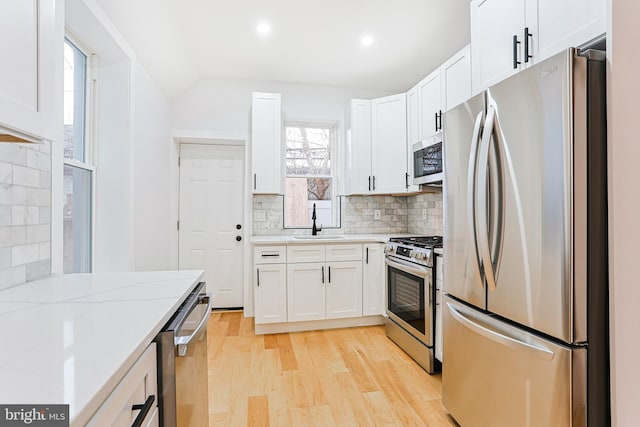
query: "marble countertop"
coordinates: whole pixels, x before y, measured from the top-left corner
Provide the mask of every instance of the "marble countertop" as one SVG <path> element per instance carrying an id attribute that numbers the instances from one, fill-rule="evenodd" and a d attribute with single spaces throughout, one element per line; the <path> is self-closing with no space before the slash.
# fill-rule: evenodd
<path id="1" fill-rule="evenodd" d="M 309 234 L 297 236 L 287 235 L 265 236 L 252 236 L 250 240 L 252 244 L 314 244 L 337 243 L 371 243 L 375 242 L 384 243 L 388 241 L 391 237 L 411 237 L 417 235 L 413 233 L 373 234 L 332 234 L 328 232 L 324 235 L 322 231 L 315 238 Z"/>
<path id="2" fill-rule="evenodd" d="M 202 277 L 203 271 L 76 274 L 48 278 L 0 291 L 0 319 L 3 324 L 0 342 L 0 404 L 70 404 L 71 427 L 84 425 L 110 393 Z"/>

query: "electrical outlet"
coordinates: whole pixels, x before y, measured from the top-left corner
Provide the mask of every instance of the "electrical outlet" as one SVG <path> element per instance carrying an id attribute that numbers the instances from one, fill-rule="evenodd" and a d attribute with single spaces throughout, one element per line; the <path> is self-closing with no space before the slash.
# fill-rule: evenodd
<path id="1" fill-rule="evenodd" d="M 381 210 L 374 210 L 374 220 L 380 220 L 381 218 Z"/>
<path id="2" fill-rule="evenodd" d="M 422 219 L 425 220 L 427 219 L 427 209 L 422 209 Z"/>

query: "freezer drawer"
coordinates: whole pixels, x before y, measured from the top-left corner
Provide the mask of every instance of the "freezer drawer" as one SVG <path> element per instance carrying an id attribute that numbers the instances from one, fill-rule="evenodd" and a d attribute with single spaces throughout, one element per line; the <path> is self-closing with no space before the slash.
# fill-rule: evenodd
<path id="1" fill-rule="evenodd" d="M 449 412 L 463 427 L 564 426 L 585 426 L 585 399 L 586 349 L 561 346 L 504 323 L 458 302 L 447 296 L 444 300 L 444 356 L 446 362 L 443 366 L 443 404 Z"/>

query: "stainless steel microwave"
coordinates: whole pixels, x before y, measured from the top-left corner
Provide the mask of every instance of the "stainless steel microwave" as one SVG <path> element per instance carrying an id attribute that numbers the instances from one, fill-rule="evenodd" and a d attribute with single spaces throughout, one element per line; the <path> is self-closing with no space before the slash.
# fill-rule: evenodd
<path id="1" fill-rule="evenodd" d="M 443 177 L 443 166 L 442 133 L 440 132 L 432 136 L 417 143 L 413 144 L 413 184 L 441 184 Z"/>

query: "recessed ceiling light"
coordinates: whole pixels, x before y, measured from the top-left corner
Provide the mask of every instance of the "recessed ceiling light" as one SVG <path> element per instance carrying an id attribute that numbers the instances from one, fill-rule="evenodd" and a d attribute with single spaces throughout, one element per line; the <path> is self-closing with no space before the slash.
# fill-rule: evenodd
<path id="1" fill-rule="evenodd" d="M 261 23 L 257 26 L 257 30 L 258 34 L 265 35 L 270 33 L 271 32 L 271 28 L 269 24 L 265 23 Z"/>
<path id="2" fill-rule="evenodd" d="M 361 40 L 362 45 L 366 46 L 370 46 L 372 45 L 374 41 L 373 37 L 369 35 L 366 35 L 362 37 Z"/>

